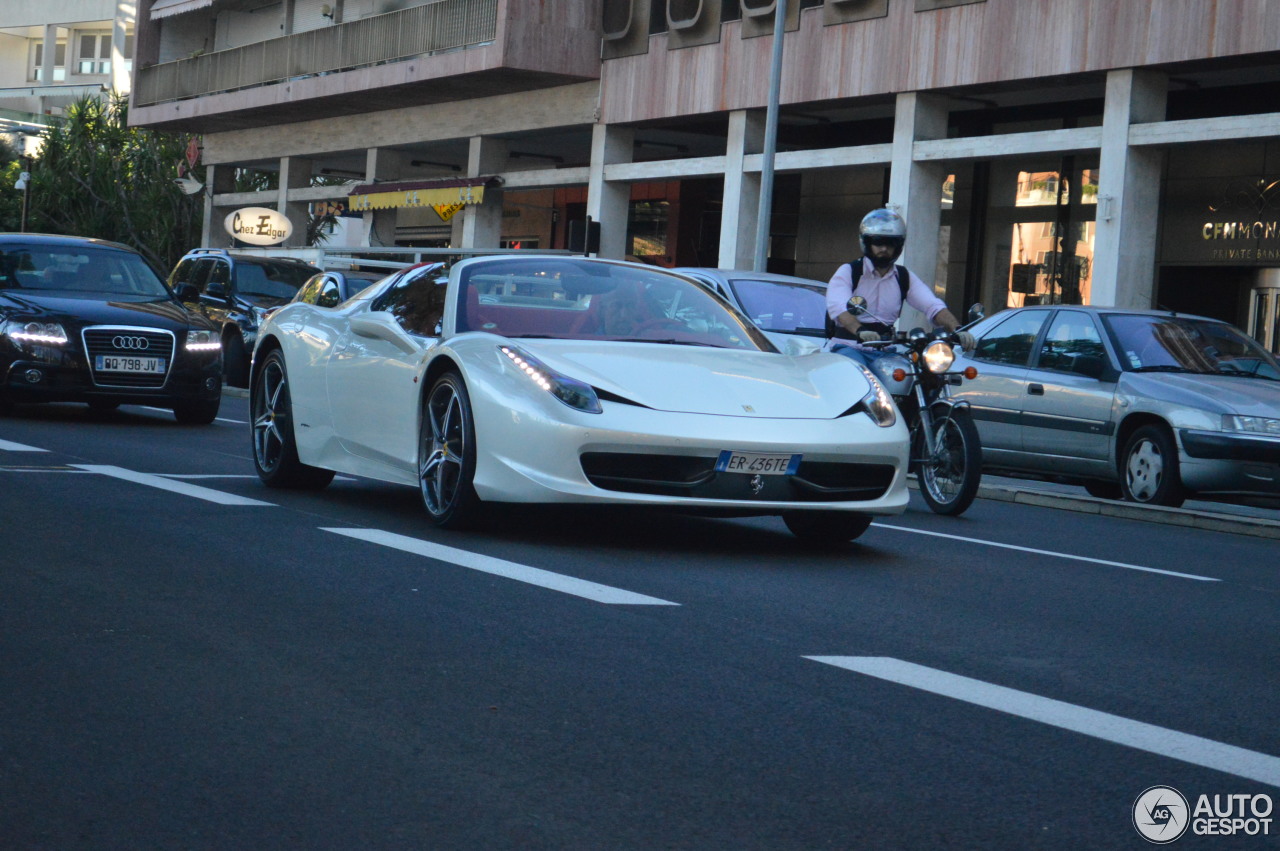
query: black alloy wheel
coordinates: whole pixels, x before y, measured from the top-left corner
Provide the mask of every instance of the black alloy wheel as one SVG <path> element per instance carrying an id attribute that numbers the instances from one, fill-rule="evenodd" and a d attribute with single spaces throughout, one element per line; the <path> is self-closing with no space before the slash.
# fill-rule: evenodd
<path id="1" fill-rule="evenodd" d="M 468 392 L 460 375 L 455 372 L 446 372 L 434 383 L 423 406 L 419 429 L 419 482 L 423 504 L 434 523 L 442 528 L 463 528 L 473 525 L 479 516 L 480 500 L 473 487 L 476 459 L 475 432 Z"/>
<path id="2" fill-rule="evenodd" d="M 861 536 L 869 527 L 872 521 L 871 515 L 843 511 L 821 510 L 784 512 L 782 516 L 785 524 L 792 533 L 806 543 L 815 546 L 833 546 L 850 542 Z"/>
<path id="3" fill-rule="evenodd" d="M 260 478 L 270 488 L 321 489 L 328 485 L 334 475 L 333 471 L 307 465 L 300 462 L 296 448 L 286 366 L 283 354 L 278 348 L 267 355 L 255 378 L 251 392 L 251 415 L 254 464 Z"/>

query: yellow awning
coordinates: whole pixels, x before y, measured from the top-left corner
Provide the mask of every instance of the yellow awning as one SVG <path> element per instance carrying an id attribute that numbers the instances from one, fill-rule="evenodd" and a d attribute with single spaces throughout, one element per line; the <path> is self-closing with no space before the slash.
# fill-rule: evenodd
<path id="1" fill-rule="evenodd" d="M 414 207 L 431 207 L 476 204 L 483 203 L 485 186 L 482 184 L 430 188 L 426 186 L 415 188 L 399 188 L 387 191 L 364 192 L 351 194 L 348 199 L 348 210 L 355 212 L 369 210 L 379 210 Z"/>

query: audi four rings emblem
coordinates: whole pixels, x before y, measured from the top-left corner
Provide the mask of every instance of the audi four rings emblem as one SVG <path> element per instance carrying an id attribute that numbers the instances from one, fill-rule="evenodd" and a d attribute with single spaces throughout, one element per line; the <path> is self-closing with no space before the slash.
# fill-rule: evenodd
<path id="1" fill-rule="evenodd" d="M 117 335 L 112 340 L 112 345 L 117 349 L 140 350 L 145 350 L 149 348 L 149 341 L 143 337 Z"/>

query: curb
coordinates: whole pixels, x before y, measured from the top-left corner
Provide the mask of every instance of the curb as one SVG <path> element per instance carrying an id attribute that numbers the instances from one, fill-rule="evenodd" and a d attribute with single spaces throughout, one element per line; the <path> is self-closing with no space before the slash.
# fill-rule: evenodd
<path id="1" fill-rule="evenodd" d="M 978 498 L 1067 510 L 1082 513 L 1173 525 L 1275 539 L 1280 539 L 1280 520 L 1246 517 L 1180 508 L 1141 505 L 1086 496 L 1080 496 L 991 485 L 979 485 Z"/>

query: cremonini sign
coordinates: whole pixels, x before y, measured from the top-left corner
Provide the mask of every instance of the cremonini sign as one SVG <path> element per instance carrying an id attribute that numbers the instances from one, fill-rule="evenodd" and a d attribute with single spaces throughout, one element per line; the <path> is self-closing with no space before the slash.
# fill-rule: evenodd
<path id="1" fill-rule="evenodd" d="M 288 239 L 292 232 L 292 225 L 287 217 L 275 210 L 259 207 L 249 207 L 234 211 L 226 217 L 224 225 L 227 232 L 236 239 L 251 245 L 264 246 L 279 244 Z"/>

